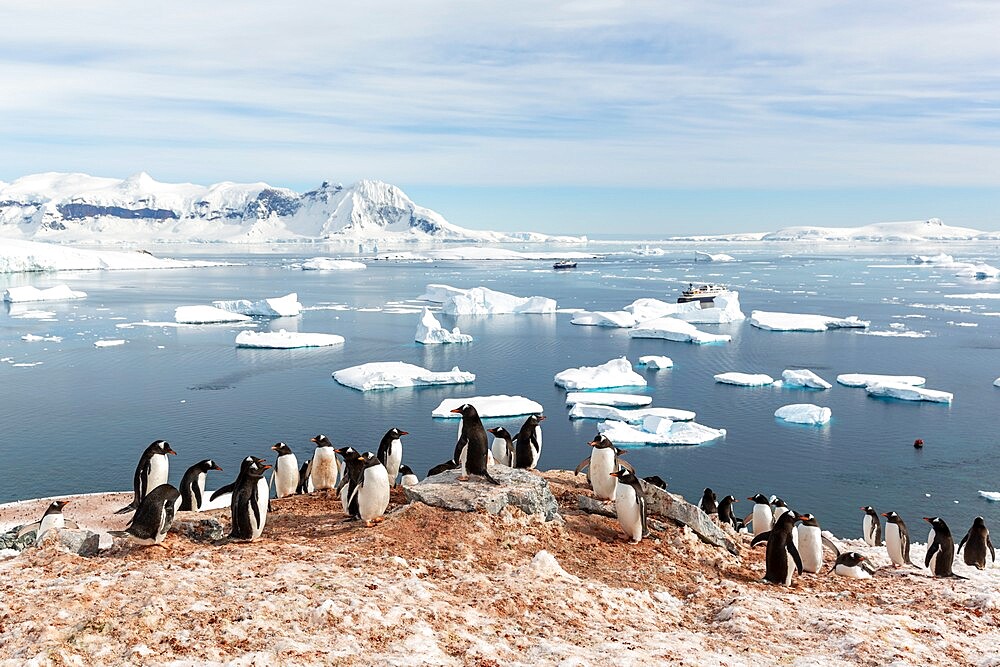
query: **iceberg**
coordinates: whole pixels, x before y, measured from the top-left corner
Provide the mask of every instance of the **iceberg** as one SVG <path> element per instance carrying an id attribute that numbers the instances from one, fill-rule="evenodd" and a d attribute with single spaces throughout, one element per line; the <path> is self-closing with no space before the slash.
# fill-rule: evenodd
<path id="1" fill-rule="evenodd" d="M 673 362 L 671 358 L 664 356 L 652 355 L 640 356 L 637 364 L 644 366 L 652 370 L 657 370 L 671 368 L 673 367 Z"/>
<path id="2" fill-rule="evenodd" d="M 707 333 L 699 330 L 692 324 L 672 317 L 661 317 L 640 324 L 628 331 L 631 338 L 656 338 L 682 342 L 688 342 L 699 344 L 722 342 L 729 342 L 732 337 L 728 335 Z"/>
<path id="3" fill-rule="evenodd" d="M 644 377 L 635 372 L 625 356 L 595 367 L 584 367 L 567 369 L 558 373 L 554 377 L 554 383 L 568 390 L 580 390 L 630 386 L 646 386 L 647 382 Z"/>
<path id="4" fill-rule="evenodd" d="M 482 287 L 475 287 L 458 294 L 450 296 L 442 302 L 442 312 L 452 315 L 484 315 L 507 314 L 555 314 L 557 304 L 555 300 L 540 296 L 520 297 Z"/>
<path id="5" fill-rule="evenodd" d="M 285 349 L 334 346 L 342 344 L 346 341 L 343 336 L 333 334 L 288 332 L 282 329 L 277 332 L 259 332 L 246 330 L 241 332 L 236 336 L 235 343 L 238 348 Z"/>
<path id="6" fill-rule="evenodd" d="M 924 255 L 913 255 L 909 257 L 910 261 L 917 264 L 953 264 L 955 261 L 953 256 L 944 253 L 940 253 L 937 255 L 930 256 Z"/>
<path id="7" fill-rule="evenodd" d="M 673 422 L 684 421 L 693 421 L 696 417 L 695 412 L 671 408 L 644 408 L 624 410 L 612 406 L 595 404 L 577 403 L 571 409 L 568 414 L 570 419 L 593 419 L 617 421 L 633 424 L 640 424 L 648 417 L 655 417 L 667 419 Z"/>
<path id="8" fill-rule="evenodd" d="M 840 374 L 836 379 L 839 384 L 850 387 L 865 387 L 871 384 L 881 383 L 896 384 L 903 384 L 913 386 L 922 386 L 926 382 L 925 378 L 918 376 L 887 375 L 869 374 Z"/>
<path id="9" fill-rule="evenodd" d="M 843 318 L 832 317 L 823 315 L 786 313 L 761 311 L 753 311 L 750 320 L 751 325 L 761 329 L 775 331 L 790 331 L 819 332 L 837 328 L 867 328 L 871 322 L 861 320 L 855 316 Z"/>
<path id="10" fill-rule="evenodd" d="M 586 311 L 575 314 L 570 323 L 575 325 L 588 326 L 600 326 L 607 327 L 630 328 L 636 324 L 636 320 L 633 314 L 626 311 L 597 311 L 591 312 Z"/>
<path id="11" fill-rule="evenodd" d="M 978 492 L 980 496 L 990 501 L 996 502 L 1000 502 L 1000 492 L 995 492 L 979 490 Z"/>
<path id="12" fill-rule="evenodd" d="M 695 251 L 695 261 L 729 262 L 737 261 L 730 255 L 723 253 L 713 254 L 700 251 Z"/>
<path id="13" fill-rule="evenodd" d="M 792 423 L 812 425 L 822 425 L 828 423 L 832 416 L 832 412 L 830 408 L 809 404 L 791 404 L 780 407 L 775 411 L 774 416 L 779 419 Z"/>
<path id="14" fill-rule="evenodd" d="M 976 264 L 969 264 L 962 267 L 954 274 L 956 277 L 971 278 L 982 280 L 990 279 L 1000 277 L 1000 269 L 984 263 L 978 263 Z"/>
<path id="15" fill-rule="evenodd" d="M 94 342 L 94 346 L 98 348 L 113 347 L 120 346 L 126 344 L 126 341 L 123 339 L 102 339 Z"/>
<path id="16" fill-rule="evenodd" d="M 78 299 L 87 297 L 85 292 L 72 290 L 67 285 L 63 284 L 44 289 L 40 289 L 33 286 L 12 287 L 4 290 L 2 300 L 11 303 L 49 301 Z"/>
<path id="17" fill-rule="evenodd" d="M 772 385 L 776 382 L 769 375 L 763 374 L 752 374 L 737 372 L 728 372 L 714 375 L 715 382 L 743 386 L 761 386 Z"/>
<path id="18" fill-rule="evenodd" d="M 449 411 L 466 403 L 473 404 L 481 418 L 490 418 L 505 417 L 543 413 L 543 408 L 541 404 L 521 396 L 497 395 L 445 399 L 432 412 L 432 417 L 443 418 L 453 418 L 460 419 L 461 415 Z"/>
<path id="19" fill-rule="evenodd" d="M 302 305 L 297 298 L 297 293 L 291 293 L 282 297 L 276 297 L 253 301 L 244 299 L 224 301 L 212 301 L 213 306 L 220 309 L 249 316 L 265 317 L 272 318 L 298 316 L 302 310 Z"/>
<path id="20" fill-rule="evenodd" d="M 423 294 L 417 297 L 417 300 L 428 301 L 436 303 L 441 303 L 454 296 L 465 294 L 467 290 L 442 284 L 427 284 Z"/>
<path id="21" fill-rule="evenodd" d="M 675 316 L 680 313 L 694 312 L 701 309 L 699 302 L 671 303 L 653 298 L 640 298 L 625 306 L 623 310 L 632 314 L 638 323 L 644 322 L 662 317 Z"/>
<path id="22" fill-rule="evenodd" d="M 461 333 L 457 326 L 451 332 L 444 328 L 429 309 L 425 307 L 415 333 L 415 341 L 424 344 L 469 343 L 474 339 L 471 335 Z"/>
<path id="23" fill-rule="evenodd" d="M 449 384 L 464 384 L 473 382 L 476 378 L 473 373 L 462 371 L 456 366 L 451 371 L 435 372 L 406 362 L 372 362 L 335 371 L 332 375 L 338 383 L 361 391 L 384 390 L 406 387 Z"/>
<path id="24" fill-rule="evenodd" d="M 693 445 L 705 443 L 726 436 L 726 430 L 712 428 L 693 422 L 673 422 L 668 429 L 662 429 L 655 433 L 621 422 L 606 421 L 598 424 L 598 431 L 617 444 Z M 656 426 L 664 426 L 661 421 Z"/>
<path id="25" fill-rule="evenodd" d="M 27 241 L 4 238 L 0 251 L 0 273 L 76 270 L 109 270 L 156 269 L 217 266 L 218 262 L 197 262 L 157 258 L 146 252 L 134 252 L 78 249 L 46 242 Z"/>
<path id="26" fill-rule="evenodd" d="M 999 377 L 994 381 L 993 385 L 999 387 L 1000 387 L 1000 377 Z"/>
<path id="27" fill-rule="evenodd" d="M 629 394 L 605 392 L 569 392 L 566 396 L 566 405 L 582 404 L 621 407 L 641 407 L 651 404 L 653 400 L 651 396 L 639 394 Z"/>
<path id="28" fill-rule="evenodd" d="M 953 399 L 953 394 L 945 391 L 933 390 L 902 383 L 873 383 L 866 386 L 867 393 L 872 396 L 893 398 L 910 401 L 923 401 L 945 403 L 951 403 Z"/>
<path id="29" fill-rule="evenodd" d="M 832 385 L 811 371 L 806 369 L 785 369 L 782 374 L 782 381 L 785 387 L 800 387 L 822 389 L 829 389 Z"/>
<path id="30" fill-rule="evenodd" d="M 316 257 L 304 261 L 298 266 L 303 270 L 331 271 L 344 270 L 360 270 L 367 269 L 367 265 L 361 262 L 351 260 L 337 259 L 326 257 Z"/>
<path id="31" fill-rule="evenodd" d="M 738 291 L 726 291 L 715 296 L 712 307 L 702 308 L 700 303 L 696 301 L 681 303 L 669 303 L 655 298 L 641 298 L 624 307 L 624 311 L 631 313 L 638 324 L 664 317 L 671 317 L 695 324 L 717 324 L 741 321 L 746 318 L 740 307 Z"/>
<path id="32" fill-rule="evenodd" d="M 232 312 L 211 306 L 197 305 L 199 306 L 180 306 L 175 309 L 175 322 L 183 324 L 204 324 L 238 322 L 245 322 L 251 319 L 249 316 Z"/>

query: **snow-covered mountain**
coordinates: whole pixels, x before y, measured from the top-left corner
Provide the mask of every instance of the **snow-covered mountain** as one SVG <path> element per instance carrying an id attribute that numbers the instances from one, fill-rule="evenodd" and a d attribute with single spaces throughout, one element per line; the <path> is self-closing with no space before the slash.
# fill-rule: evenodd
<path id="1" fill-rule="evenodd" d="M 578 241 L 573 237 L 552 237 L 535 233 L 506 233 L 472 230 L 453 225 L 434 211 L 417 205 L 398 188 L 384 182 L 364 180 L 347 187 L 326 182 L 305 194 L 263 183 L 241 184 L 225 182 L 208 186 L 162 183 L 142 172 L 122 180 L 71 173 L 45 173 L 22 177 L 11 183 L 0 182 L 0 237 L 63 242 L 112 243 L 226 242 L 241 243 L 320 240 L 469 241 L 475 242 Z"/>
<path id="2" fill-rule="evenodd" d="M 971 228 L 948 226 L 936 217 L 927 220 L 877 223 L 863 226 L 851 227 L 791 226 L 772 232 L 747 232 L 730 234 L 671 237 L 673 241 L 717 242 L 794 241 L 863 242 L 911 242 L 915 243 L 945 241 L 994 241 L 1000 239 L 1000 231 L 983 231 Z"/>

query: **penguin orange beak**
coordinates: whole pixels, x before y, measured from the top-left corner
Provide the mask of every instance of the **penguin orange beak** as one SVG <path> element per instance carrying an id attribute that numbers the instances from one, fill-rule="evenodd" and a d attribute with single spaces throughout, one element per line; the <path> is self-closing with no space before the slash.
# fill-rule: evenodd
<path id="1" fill-rule="evenodd" d="M 458 408 L 448 411 L 451 413 L 461 414 L 461 412 Z"/>
<path id="2" fill-rule="evenodd" d="M 318 441 L 316 437 L 314 437 L 310 439 L 310 442 L 317 443 Z"/>
<path id="3" fill-rule="evenodd" d="M 923 517 L 923 521 L 924 520 L 930 523 L 931 521 L 932 523 L 932 518 L 930 517 Z"/>
<path id="4" fill-rule="evenodd" d="M 399 433 L 401 436 L 410 434 L 406 431 L 400 431 Z"/>
<path id="5" fill-rule="evenodd" d="M 216 465 L 214 466 L 213 466 L 212 470 L 221 471 L 223 471 L 223 469 L 217 465 Z"/>
<path id="6" fill-rule="evenodd" d="M 597 446 L 597 440 L 588 442 L 588 446 L 595 447 Z"/>
<path id="7" fill-rule="evenodd" d="M 266 470 L 267 469 L 271 469 L 272 467 L 271 465 L 265 464 L 262 467 L 262 469 Z"/>
<path id="8" fill-rule="evenodd" d="M 546 418 L 546 416 L 542 415 L 541 415 L 537 417 L 538 421 L 544 421 Z"/>
<path id="9" fill-rule="evenodd" d="M 617 472 L 613 472 L 609 474 L 611 475 L 609 476 L 615 477 L 619 477 L 619 473 Z"/>
<path id="10" fill-rule="evenodd" d="M 886 517 L 888 517 L 888 513 L 881 513 L 881 516 Z"/>

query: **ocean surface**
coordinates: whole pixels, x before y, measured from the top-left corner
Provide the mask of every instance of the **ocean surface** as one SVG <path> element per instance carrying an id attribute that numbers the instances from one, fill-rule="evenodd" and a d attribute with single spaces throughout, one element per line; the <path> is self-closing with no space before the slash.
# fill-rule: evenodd
<path id="1" fill-rule="evenodd" d="M 137 457 L 153 439 L 167 439 L 179 454 L 171 459 L 171 481 L 176 484 L 187 465 L 211 456 L 226 470 L 209 477 L 209 488 L 229 482 L 248 453 L 273 459 L 272 443 L 286 441 L 302 462 L 312 454 L 311 437 L 324 432 L 335 442 L 374 452 L 383 433 L 394 425 L 411 433 L 404 440 L 404 460 L 421 476 L 453 453 L 457 421 L 431 418 L 431 411 L 445 398 L 498 394 L 524 395 L 544 405 L 542 468 L 574 468 L 588 453 L 597 422 L 568 419 L 564 391 L 552 383 L 556 372 L 625 356 L 634 364 L 642 354 L 671 356 L 673 369 L 640 372 L 653 405 L 694 410 L 700 424 L 728 429 L 726 438 L 701 446 L 630 447 L 627 457 L 641 475 L 661 475 L 673 490 L 696 502 L 705 486 L 741 499 L 742 514 L 753 509 L 746 498 L 758 492 L 780 495 L 792 508 L 817 515 L 822 526 L 843 537 L 859 536 L 863 504 L 899 512 L 920 537 L 921 517 L 940 515 L 961 535 L 977 514 L 1000 527 L 1000 505 L 980 497 L 977 490 L 1000 491 L 999 389 L 991 384 L 1000 374 L 1000 299 L 954 295 L 1000 295 L 1000 282 L 956 278 L 953 270 L 906 262 L 916 248 L 878 244 L 847 248 L 778 244 L 732 244 L 698 249 L 732 254 L 735 263 L 695 262 L 691 246 L 669 247 L 663 256 L 639 256 L 621 244 L 586 249 L 612 253 L 567 271 L 553 271 L 551 260 L 402 262 L 368 261 L 368 270 L 320 272 L 289 268 L 298 261 L 325 254 L 316 248 L 212 256 L 203 248 L 196 258 L 224 260 L 229 265 L 202 269 L 0 275 L 0 288 L 28 284 L 43 288 L 63 283 L 88 293 L 86 300 L 0 306 L 0 501 L 130 488 Z M 624 329 L 573 326 L 571 314 L 438 318 L 476 337 L 473 344 L 425 346 L 413 342 L 425 285 L 484 286 L 522 296 L 541 295 L 556 299 L 560 309 L 617 310 L 643 296 L 672 301 L 689 282 L 722 282 L 739 291 L 742 309 L 858 316 L 872 322 L 869 333 L 846 329 L 821 333 L 778 333 L 755 329 L 747 322 L 698 328 L 733 335 L 729 344 L 703 345 L 630 338 Z M 261 322 L 256 329 L 335 333 L 347 338 L 341 347 L 284 351 L 237 349 L 233 339 L 244 326 L 136 326 L 140 322 L 172 322 L 176 306 L 206 304 L 219 299 L 260 299 L 295 292 L 306 310 L 300 317 Z M 371 361 L 404 361 L 441 371 L 457 366 L 476 374 L 475 384 L 362 393 L 335 383 L 332 371 Z M 835 384 L 838 373 L 925 375 L 928 387 L 955 393 L 952 405 L 870 398 L 864 390 Z M 787 368 L 809 368 L 835 385 L 827 391 L 715 384 L 712 375 L 730 370 L 779 376 Z M 833 421 L 822 428 L 784 424 L 772 415 L 782 405 L 808 402 L 832 408 Z M 958 260 L 1000 264 L 997 245 L 944 245 L 920 253 L 949 252 Z M 157 251 L 161 256 L 196 257 L 181 248 Z M 490 420 L 515 432 L 521 419 Z M 123 345 L 96 347 L 99 340 L 125 340 Z M 62 340 L 25 341 L 28 334 Z"/>

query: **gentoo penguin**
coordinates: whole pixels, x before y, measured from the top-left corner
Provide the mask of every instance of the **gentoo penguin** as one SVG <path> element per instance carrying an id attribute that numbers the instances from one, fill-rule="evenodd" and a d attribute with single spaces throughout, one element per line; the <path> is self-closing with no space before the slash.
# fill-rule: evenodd
<path id="1" fill-rule="evenodd" d="M 958 546 L 958 553 L 965 546 L 964 562 L 968 565 L 973 565 L 981 570 L 986 569 L 986 553 L 988 549 L 994 563 L 996 559 L 994 547 L 991 542 L 988 529 L 982 516 L 975 518 L 973 524 Z"/>
<path id="2" fill-rule="evenodd" d="M 503 465 L 510 467 L 512 463 L 514 452 L 513 437 L 503 426 L 487 429 L 494 437 L 491 447 L 491 452 L 495 461 Z"/>
<path id="3" fill-rule="evenodd" d="M 180 503 L 180 492 L 170 484 L 161 484 L 154 488 L 142 498 L 136 511 L 125 530 L 121 531 L 108 531 L 113 536 L 126 537 L 136 544 L 145 546 L 154 545 L 161 545 L 168 532 L 175 515 L 176 509 Z"/>
<path id="4" fill-rule="evenodd" d="M 910 546 L 910 540 L 905 523 L 895 511 L 881 514 L 887 518 L 885 529 L 885 545 L 889 556 L 895 568 L 901 567 L 905 564 L 913 565 L 909 558 Z"/>
<path id="5" fill-rule="evenodd" d="M 193 465 L 186 470 L 181 481 L 179 491 L 181 495 L 181 504 L 178 510 L 185 511 L 200 511 L 204 497 L 207 473 L 212 470 L 223 471 L 212 459 L 205 459 Z"/>
<path id="6" fill-rule="evenodd" d="M 341 480 L 335 491 L 340 495 L 343 510 L 350 519 L 359 518 L 358 498 L 356 492 L 364 474 L 365 466 L 364 456 L 352 447 L 346 446 L 334 451 L 343 458 Z"/>
<path id="7" fill-rule="evenodd" d="M 395 485 L 402 459 L 402 444 L 400 438 L 409 433 L 394 427 L 384 434 L 377 450 L 377 457 L 386 469 L 390 482 L 390 487 Z"/>
<path id="8" fill-rule="evenodd" d="M 819 573 L 823 565 L 823 539 L 818 521 L 812 514 L 804 514 L 800 516 L 801 523 L 794 528 L 797 534 L 796 544 L 802 564 L 803 571 L 811 573 Z"/>
<path id="9" fill-rule="evenodd" d="M 404 464 L 400 466 L 400 486 L 405 487 L 416 485 L 419 481 L 417 477 L 409 467 Z"/>
<path id="10" fill-rule="evenodd" d="M 769 499 L 761 493 L 755 495 L 747 498 L 755 503 L 752 513 L 742 521 L 745 524 L 752 521 L 754 535 L 755 537 L 771 529 L 773 524 L 773 518 L 772 511 Z"/>
<path id="11" fill-rule="evenodd" d="M 309 475 L 315 490 L 331 490 L 337 487 L 339 468 L 334 446 L 326 435 L 320 434 L 310 440 L 316 444 Z"/>
<path id="12" fill-rule="evenodd" d="M 471 404 L 466 403 L 450 412 L 462 415 L 462 428 L 455 449 L 455 455 L 454 460 L 460 461 L 464 459 L 461 480 L 467 480 L 470 475 L 481 476 L 491 483 L 500 485 L 490 474 L 487 467 L 489 449 L 487 435 L 477 411 Z"/>
<path id="13" fill-rule="evenodd" d="M 363 465 L 362 476 L 354 492 L 357 497 L 358 514 L 368 527 L 384 519 L 384 513 L 389 503 L 390 491 L 390 480 L 385 468 L 377 456 L 367 451 L 359 457 Z"/>
<path id="14" fill-rule="evenodd" d="M 649 484 L 660 489 L 665 490 L 667 489 L 667 484 L 665 480 L 658 476 L 654 475 L 650 476 L 647 476 L 642 479 Z"/>
<path id="15" fill-rule="evenodd" d="M 47 531 L 55 529 L 71 528 L 75 529 L 79 527 L 75 522 L 66 520 L 63 514 L 62 510 L 70 501 L 59 500 L 51 503 L 48 507 L 39 521 L 21 527 L 17 534 L 17 538 L 33 531 L 36 533 L 35 544 L 38 545 Z"/>
<path id="16" fill-rule="evenodd" d="M 785 501 L 773 494 L 769 499 L 769 503 L 773 508 L 772 525 L 781 515 L 789 510 L 789 509 Z"/>
<path id="17" fill-rule="evenodd" d="M 251 462 L 255 461 L 263 462 L 263 460 L 253 456 L 247 456 L 242 460 L 240 470 L 235 480 L 231 483 L 222 486 L 218 488 L 211 494 L 210 499 L 213 501 L 226 494 L 230 494 L 234 492 L 236 486 L 244 475 L 244 471 Z"/>
<path id="18" fill-rule="evenodd" d="M 728 524 L 738 531 L 743 527 L 741 522 L 733 513 L 732 508 L 732 504 L 739 501 L 733 495 L 728 495 L 718 502 L 718 515 L 720 523 L 724 525 Z"/>
<path id="19" fill-rule="evenodd" d="M 878 515 L 872 506 L 866 506 L 859 508 L 866 513 L 863 519 L 863 540 L 870 546 L 882 546 L 882 542 L 881 523 Z"/>
<path id="20" fill-rule="evenodd" d="M 706 487 L 703 492 L 703 495 L 699 504 L 700 509 L 708 515 L 718 514 L 718 508 L 717 497 L 714 491 L 710 488 Z"/>
<path id="21" fill-rule="evenodd" d="M 931 524 L 934 530 L 934 542 L 929 543 L 925 555 L 925 567 L 929 568 L 935 577 L 946 577 L 966 579 L 953 573 L 953 564 L 955 552 L 955 545 L 949 528 L 943 519 L 939 517 L 924 517 L 924 520 Z"/>
<path id="22" fill-rule="evenodd" d="M 278 454 L 274 468 L 271 476 L 271 480 L 275 488 L 275 494 L 277 499 L 296 494 L 300 479 L 299 468 L 296 457 L 288 445 L 279 441 L 270 448 Z"/>
<path id="23" fill-rule="evenodd" d="M 834 565 L 828 573 L 835 573 L 840 576 L 851 578 L 864 579 L 870 579 L 875 570 L 865 556 L 855 551 L 838 554 Z"/>
<path id="24" fill-rule="evenodd" d="M 793 511 L 789 511 L 782 514 L 772 528 L 756 535 L 751 542 L 751 547 L 766 540 L 766 569 L 764 580 L 771 583 L 790 585 L 794 570 L 801 574 L 803 570 L 803 565 L 798 551 L 792 538 L 795 523 L 801 518 Z"/>
<path id="25" fill-rule="evenodd" d="M 144 496 L 152 489 L 167 482 L 169 466 L 167 455 L 176 453 L 165 440 L 155 440 L 143 451 L 134 473 L 134 497 L 130 504 L 117 511 L 116 514 L 123 514 L 136 509 Z"/>
<path id="26" fill-rule="evenodd" d="M 588 445 L 592 448 L 590 456 L 582 461 L 575 470 L 573 474 L 578 475 L 584 468 L 589 468 L 589 475 L 590 483 L 596 497 L 601 500 L 611 500 L 615 498 L 616 489 L 619 483 L 619 479 L 611 474 L 618 471 L 621 466 L 618 459 L 618 450 L 609 438 L 602 434 L 598 434 Z"/>
<path id="27" fill-rule="evenodd" d="M 540 455 L 542 444 L 540 422 L 545 419 L 545 415 L 530 415 L 522 425 L 514 440 L 514 456 L 511 467 L 529 469 L 534 469 L 537 465 Z"/>
<path id="28" fill-rule="evenodd" d="M 296 491 L 297 494 L 306 494 L 311 493 L 315 490 L 310 474 L 312 459 L 308 459 L 299 467 L 298 484 Z"/>
<path id="29" fill-rule="evenodd" d="M 632 543 L 638 543 L 647 532 L 646 521 L 645 501 L 640 481 L 634 474 L 622 466 L 616 471 L 609 474 L 619 481 L 615 491 L 615 510 L 621 528 Z"/>
<path id="30" fill-rule="evenodd" d="M 450 460 L 432 467 L 427 474 L 427 478 L 453 469 L 459 468 L 459 464 L 455 460 Z"/>
<path id="31" fill-rule="evenodd" d="M 232 525 L 229 538 L 240 540 L 253 540 L 260 536 L 266 523 L 269 501 L 269 485 L 264 476 L 265 470 L 272 468 L 259 457 L 249 457 L 244 461 L 232 491 L 231 510 Z"/>

